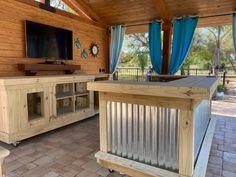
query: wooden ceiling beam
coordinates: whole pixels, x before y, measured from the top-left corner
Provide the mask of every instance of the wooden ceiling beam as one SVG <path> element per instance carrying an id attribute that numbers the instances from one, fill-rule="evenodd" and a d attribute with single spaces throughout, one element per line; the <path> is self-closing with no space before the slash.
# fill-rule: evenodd
<path id="1" fill-rule="evenodd" d="M 165 0 L 153 0 L 153 3 L 162 20 L 166 22 L 168 22 L 172 21 L 172 18 L 169 10 L 166 4 Z"/>
<path id="2" fill-rule="evenodd" d="M 225 16 L 212 17 L 206 18 L 200 18 L 197 26 L 198 28 L 205 27 L 215 26 L 224 25 L 231 25 L 232 23 L 232 15 L 229 15 Z"/>
<path id="3" fill-rule="evenodd" d="M 107 26 L 101 25 L 103 24 L 95 23 L 95 22 L 81 16 L 70 13 L 59 9 L 56 9 L 56 10 L 55 14 L 63 16 L 69 18 L 80 21 L 93 25 L 96 25 L 103 28 Z M 26 4 L 27 5 L 29 5 L 36 8 L 40 8 L 40 2 L 37 2 L 33 0 L 32 1 L 26 0 L 15 0 L 15 1 Z"/>
<path id="4" fill-rule="evenodd" d="M 148 24 L 142 24 L 144 25 L 130 26 L 126 27 L 126 34 L 140 33 L 144 33 L 148 32 Z"/>
<path id="5" fill-rule="evenodd" d="M 76 12 L 80 15 L 90 20 L 98 23 L 105 24 L 97 14 L 82 0 L 61 0 Z"/>

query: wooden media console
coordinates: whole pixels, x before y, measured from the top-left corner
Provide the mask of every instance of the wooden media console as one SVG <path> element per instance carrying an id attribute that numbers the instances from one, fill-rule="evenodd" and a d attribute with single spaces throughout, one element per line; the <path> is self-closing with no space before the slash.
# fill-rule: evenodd
<path id="1" fill-rule="evenodd" d="M 51 76 L 9 77 L 4 77 L 0 78 L 0 123 L 0 141 L 7 143 L 14 143 L 21 140 L 46 132 L 92 116 L 98 113 L 98 111 L 94 105 L 94 103 L 99 101 L 94 100 L 94 91 L 87 91 L 87 82 L 93 82 L 97 79 L 108 79 L 108 74 L 99 74 L 97 75 L 71 75 Z"/>

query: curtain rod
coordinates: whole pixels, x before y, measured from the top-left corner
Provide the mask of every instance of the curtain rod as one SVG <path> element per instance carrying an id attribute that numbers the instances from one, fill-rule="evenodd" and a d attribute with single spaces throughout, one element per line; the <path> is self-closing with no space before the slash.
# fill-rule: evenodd
<path id="1" fill-rule="evenodd" d="M 230 13 L 222 14 L 215 15 L 201 16 L 199 16 L 200 19 L 209 18 L 218 17 L 225 16 L 229 16 L 233 14 L 234 12 Z M 147 22 L 134 24 L 130 24 L 124 25 L 123 26 L 127 27 L 138 26 L 143 25 L 147 25 L 151 23 L 151 21 L 149 21 Z M 177 19 L 183 18 L 181 17 L 173 17 Z M 192 17 L 198 17 L 196 16 L 189 16 Z M 163 21 L 161 20 L 155 20 L 158 21 Z"/>

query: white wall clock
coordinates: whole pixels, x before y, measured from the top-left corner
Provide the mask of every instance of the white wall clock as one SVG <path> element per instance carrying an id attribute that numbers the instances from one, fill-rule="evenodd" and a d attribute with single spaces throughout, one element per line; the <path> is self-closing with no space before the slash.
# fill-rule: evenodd
<path id="1" fill-rule="evenodd" d="M 99 48 L 97 44 L 95 43 L 91 43 L 90 46 L 90 53 L 94 58 L 98 56 L 99 52 Z"/>

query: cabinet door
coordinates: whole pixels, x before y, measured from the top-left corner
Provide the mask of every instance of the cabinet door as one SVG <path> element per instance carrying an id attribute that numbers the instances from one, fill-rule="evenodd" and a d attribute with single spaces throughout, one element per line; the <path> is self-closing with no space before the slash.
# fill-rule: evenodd
<path id="1" fill-rule="evenodd" d="M 21 120 L 20 121 L 20 129 L 22 130 L 28 128 L 36 127 L 41 125 L 48 124 L 50 115 L 52 114 L 51 111 L 50 94 L 50 88 L 48 87 L 41 87 L 43 88 L 39 88 L 27 89 L 21 90 L 21 97 L 23 101 L 24 113 Z"/>
<path id="2" fill-rule="evenodd" d="M 78 82 L 74 83 L 74 87 L 75 103 L 75 111 L 84 111 L 86 109 L 94 109 L 94 95 L 93 91 L 88 91 L 87 88 L 87 82 L 90 82 L 88 81 L 80 81 L 82 82 Z"/>

